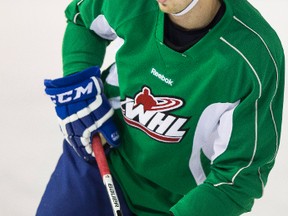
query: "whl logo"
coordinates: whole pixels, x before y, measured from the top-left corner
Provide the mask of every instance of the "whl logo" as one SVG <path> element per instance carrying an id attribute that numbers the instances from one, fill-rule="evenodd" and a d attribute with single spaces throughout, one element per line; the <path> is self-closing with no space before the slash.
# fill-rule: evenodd
<path id="1" fill-rule="evenodd" d="M 180 128 L 187 122 L 188 118 L 179 117 L 174 115 L 170 114 L 171 111 L 179 108 L 183 105 L 183 101 L 177 98 L 167 97 L 157 97 L 153 95 L 148 87 L 143 87 L 142 91 L 140 92 L 133 98 L 126 97 L 126 99 L 121 102 L 121 107 L 124 117 L 125 121 L 130 125 L 143 131 L 151 137 L 156 140 L 167 143 L 179 143 L 187 131 Z"/>

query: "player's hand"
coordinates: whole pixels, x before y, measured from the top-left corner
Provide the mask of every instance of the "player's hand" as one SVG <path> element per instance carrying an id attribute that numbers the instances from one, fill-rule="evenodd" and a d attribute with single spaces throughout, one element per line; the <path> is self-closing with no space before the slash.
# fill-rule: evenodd
<path id="1" fill-rule="evenodd" d="M 55 107 L 59 121 L 61 130 L 65 138 L 78 154 L 80 156 L 86 160 L 94 160 L 91 145 L 92 136 L 96 133 L 101 133 L 109 144 L 113 147 L 119 145 L 119 135 L 115 125 L 112 120 L 112 116 L 114 111 L 111 107 L 109 102 L 103 93 L 103 85 L 101 80 L 99 67 L 91 67 L 81 72 L 65 77 L 53 80 L 45 80 L 44 82 L 46 94 L 50 96 L 51 100 L 55 103 Z"/>

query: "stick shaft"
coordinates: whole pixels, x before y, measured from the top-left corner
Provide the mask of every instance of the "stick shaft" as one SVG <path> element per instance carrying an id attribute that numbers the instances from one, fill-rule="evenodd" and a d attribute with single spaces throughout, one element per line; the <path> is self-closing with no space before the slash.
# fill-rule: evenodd
<path id="1" fill-rule="evenodd" d="M 120 208 L 120 204 L 114 185 L 106 157 L 101 141 L 100 137 L 97 135 L 95 135 L 92 140 L 92 148 L 95 155 L 95 158 L 104 184 L 109 197 L 112 208 L 114 215 L 115 216 L 122 216 L 122 213 Z"/>

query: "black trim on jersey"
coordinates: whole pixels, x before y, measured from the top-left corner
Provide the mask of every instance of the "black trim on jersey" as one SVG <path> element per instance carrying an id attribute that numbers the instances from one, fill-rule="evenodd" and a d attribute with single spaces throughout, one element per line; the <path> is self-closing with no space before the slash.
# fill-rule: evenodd
<path id="1" fill-rule="evenodd" d="M 167 46 L 176 51 L 182 53 L 189 49 L 191 47 L 195 44 L 203 37 L 220 21 L 225 12 L 226 7 L 224 3 L 222 2 L 220 7 L 217 13 L 211 23 L 205 27 L 201 29 L 191 30 L 187 30 L 177 25 L 170 20 L 167 14 L 165 14 L 164 25 L 164 42 Z"/>

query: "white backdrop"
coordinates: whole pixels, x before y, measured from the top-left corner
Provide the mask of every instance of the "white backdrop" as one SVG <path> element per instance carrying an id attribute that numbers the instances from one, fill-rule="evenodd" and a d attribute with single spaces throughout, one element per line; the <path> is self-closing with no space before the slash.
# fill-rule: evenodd
<path id="1" fill-rule="evenodd" d="M 70 1 L 66 0 L 61 1 L 31 0 L 25 1 L 17 0 L 1 1 L 0 14 L 1 23 L 0 40 L 0 97 L 1 101 L 0 108 L 1 117 L 0 128 L 1 147 L 0 152 L 0 216 L 29 216 L 34 215 L 41 196 L 48 180 L 55 166 L 61 151 L 62 136 L 58 128 L 56 115 L 52 104 L 44 94 L 43 78 L 55 78 L 61 76 L 61 48 L 62 38 L 65 27 L 64 9 Z M 281 144 L 276 164 L 271 173 L 263 198 L 256 201 L 253 212 L 245 215 L 262 216 L 268 216 L 272 215 L 283 216 L 288 215 L 288 202 L 286 198 L 288 194 L 288 163 L 287 159 L 288 148 L 287 144 L 288 138 L 287 129 L 288 125 L 287 120 L 288 105 L 286 100 L 284 111 Z M 286 0 L 250 0 L 258 8 L 279 34 L 286 52 L 288 51 L 288 19 L 287 12 L 288 4 Z M 108 50 L 109 57 L 105 62 L 105 66 L 110 62 L 113 55 L 113 45 Z M 286 98 L 288 93 L 286 87 Z"/>

